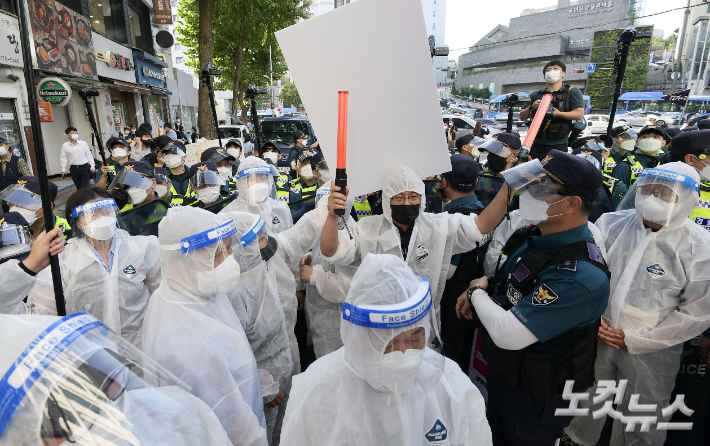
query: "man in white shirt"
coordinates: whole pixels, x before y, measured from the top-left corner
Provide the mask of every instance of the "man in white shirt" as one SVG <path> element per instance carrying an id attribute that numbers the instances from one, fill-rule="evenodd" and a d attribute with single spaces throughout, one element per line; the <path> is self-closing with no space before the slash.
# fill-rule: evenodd
<path id="1" fill-rule="evenodd" d="M 96 172 L 94 158 L 87 143 L 79 139 L 77 128 L 70 127 L 65 130 L 69 142 L 65 142 L 62 146 L 60 158 L 62 174 L 63 179 L 66 174 L 66 167 L 69 163 L 69 173 L 77 189 L 85 188 L 89 186 L 91 174 Z"/>

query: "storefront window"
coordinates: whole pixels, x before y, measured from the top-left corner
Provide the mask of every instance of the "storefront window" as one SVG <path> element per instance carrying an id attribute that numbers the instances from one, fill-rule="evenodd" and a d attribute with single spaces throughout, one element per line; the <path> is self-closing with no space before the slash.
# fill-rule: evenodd
<path id="1" fill-rule="evenodd" d="M 162 96 L 154 95 L 147 96 L 148 108 L 148 122 L 153 126 L 153 135 L 156 137 L 164 134 L 165 115 L 165 102 Z"/>
<path id="2" fill-rule="evenodd" d="M 4 138 L 8 143 L 11 149 L 16 149 L 20 151 L 19 155 L 27 160 L 27 155 L 23 145 L 20 129 L 17 123 L 16 113 L 13 99 L 0 99 L 0 137 Z"/>
<path id="3" fill-rule="evenodd" d="M 144 49 L 144 44 L 142 32 L 142 18 L 139 12 L 129 6 L 129 11 L 130 29 L 134 48 L 135 47 Z"/>

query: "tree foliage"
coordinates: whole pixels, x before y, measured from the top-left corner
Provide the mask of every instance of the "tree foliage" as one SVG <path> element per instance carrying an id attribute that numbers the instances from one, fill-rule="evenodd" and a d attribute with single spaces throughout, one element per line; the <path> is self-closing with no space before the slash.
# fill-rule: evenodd
<path id="1" fill-rule="evenodd" d="M 275 37 L 275 32 L 308 17 L 308 9 L 311 3 L 298 0 L 215 0 L 212 30 L 214 36 L 213 65 L 222 70 L 222 75 L 215 79 L 215 90 L 231 90 L 233 94 L 233 105 L 232 114 L 237 114 L 237 107 L 241 108 L 243 117 L 246 116 L 248 103 L 244 98 L 244 94 L 250 83 L 260 87 L 267 87 L 269 83 L 270 66 L 269 47 L 271 47 L 271 59 L 273 63 L 273 79 L 279 79 L 288 70 Z M 197 4 L 202 0 L 182 0 L 178 7 L 177 41 L 185 47 L 186 64 L 199 71 L 199 26 L 196 19 Z"/>
<path id="2" fill-rule="evenodd" d="M 294 83 L 288 83 L 283 86 L 279 95 L 284 104 L 295 106 L 302 104 L 301 98 Z"/>

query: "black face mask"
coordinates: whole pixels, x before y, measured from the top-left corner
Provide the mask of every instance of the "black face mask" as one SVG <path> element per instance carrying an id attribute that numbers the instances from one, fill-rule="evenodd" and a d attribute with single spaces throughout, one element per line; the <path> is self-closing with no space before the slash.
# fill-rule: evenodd
<path id="1" fill-rule="evenodd" d="M 415 205 L 391 205 L 391 209 L 392 219 L 398 223 L 402 225 L 408 226 L 412 226 L 415 222 L 420 212 L 421 207 L 420 203 Z"/>
<path id="2" fill-rule="evenodd" d="M 274 256 L 277 251 L 278 247 L 277 241 L 273 237 L 268 237 L 266 246 L 260 249 L 261 256 L 263 261 L 267 262 Z"/>
<path id="3" fill-rule="evenodd" d="M 506 159 L 493 153 L 489 153 L 487 160 L 487 168 L 492 171 L 496 172 L 500 172 L 504 170 L 507 164 Z"/>

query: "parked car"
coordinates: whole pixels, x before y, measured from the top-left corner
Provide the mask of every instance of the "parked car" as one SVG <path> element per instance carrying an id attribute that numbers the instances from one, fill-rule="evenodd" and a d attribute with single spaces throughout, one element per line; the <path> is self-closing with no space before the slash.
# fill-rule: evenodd
<path id="1" fill-rule="evenodd" d="M 301 117 L 277 117 L 273 118 L 266 118 L 260 121 L 260 134 L 259 139 L 262 144 L 268 141 L 273 141 L 279 149 L 281 154 L 281 160 L 279 160 L 277 167 L 280 172 L 287 173 L 290 171 L 290 165 L 288 160 L 291 150 L 295 144 L 293 140 L 293 134 L 299 130 L 308 135 L 307 147 L 311 145 L 316 141 L 314 133 L 309 120 Z"/>
<path id="2" fill-rule="evenodd" d="M 620 122 L 624 122 L 632 125 L 636 127 L 642 127 L 646 125 L 666 125 L 671 126 L 676 124 L 679 122 L 679 118 L 676 114 L 651 111 L 636 110 L 636 111 L 629 112 L 621 115 L 617 115 L 616 119 Z"/>
<path id="3" fill-rule="evenodd" d="M 502 122 L 506 123 L 508 118 L 508 112 L 502 112 L 504 113 L 499 113 L 495 115 L 494 120 L 499 123 Z M 514 112 L 513 117 L 513 123 L 515 123 L 519 124 L 523 122 L 520 118 L 520 114 L 518 112 Z"/>
<path id="4" fill-rule="evenodd" d="M 244 143 L 244 136 L 249 133 L 249 129 L 246 125 L 239 123 L 241 124 L 225 124 L 218 126 L 222 134 L 222 138 L 224 143 L 229 140 L 234 139 L 239 139 L 242 144 Z"/>
<path id="5" fill-rule="evenodd" d="M 590 130 L 592 134 L 601 134 L 606 133 L 608 125 L 609 119 L 609 115 L 595 114 L 585 115 L 587 126 Z M 615 119 L 613 127 L 616 127 L 622 124 L 618 119 Z"/>

